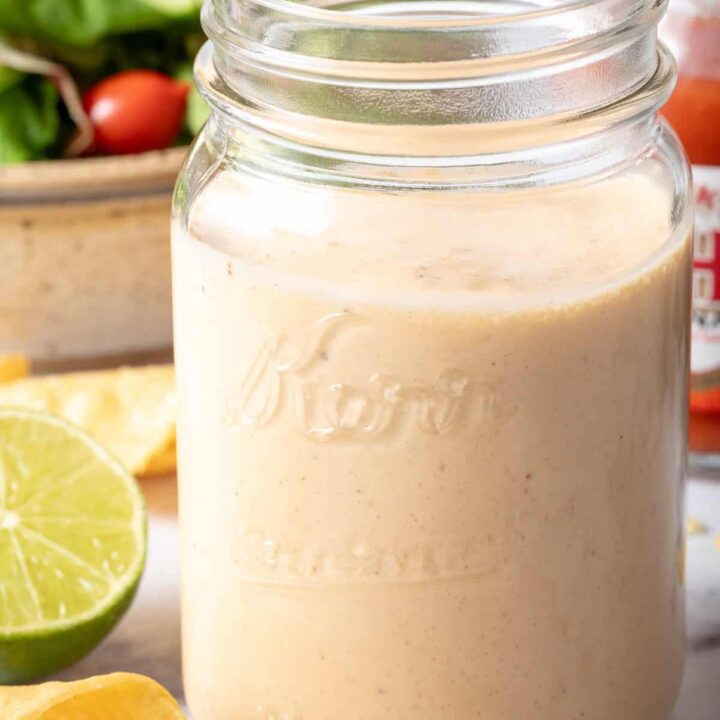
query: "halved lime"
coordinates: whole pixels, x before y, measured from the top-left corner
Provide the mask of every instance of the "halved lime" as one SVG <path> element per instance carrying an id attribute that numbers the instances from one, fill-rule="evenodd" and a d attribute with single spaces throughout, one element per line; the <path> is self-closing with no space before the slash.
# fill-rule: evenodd
<path id="1" fill-rule="evenodd" d="M 142 574 L 146 552 L 146 516 L 142 495 L 133 477 L 86 433 L 53 416 L 24 410 L 0 409 L 0 684 L 26 682 L 50 674 L 75 662 L 95 647 L 116 624 L 132 600 Z"/>

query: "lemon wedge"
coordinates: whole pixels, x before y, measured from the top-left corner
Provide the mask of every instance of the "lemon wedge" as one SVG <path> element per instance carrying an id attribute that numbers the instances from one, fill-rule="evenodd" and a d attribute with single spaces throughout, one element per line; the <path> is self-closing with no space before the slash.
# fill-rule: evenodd
<path id="1" fill-rule="evenodd" d="M 156 682 L 144 676 L 124 673 L 116 673 L 73 682 L 51 682 L 36 686 L 0 688 L 0 717 L 4 720 L 129 720 L 182 720 L 184 716 L 174 698 Z"/>

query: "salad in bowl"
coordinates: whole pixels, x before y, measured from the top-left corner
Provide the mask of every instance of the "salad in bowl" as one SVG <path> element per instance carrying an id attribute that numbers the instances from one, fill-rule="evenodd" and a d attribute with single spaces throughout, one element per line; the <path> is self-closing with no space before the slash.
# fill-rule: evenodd
<path id="1" fill-rule="evenodd" d="M 207 118 L 207 108 L 192 86 L 192 61 L 203 40 L 199 16 L 201 0 L 0 0 L 0 315 L 0 356 L 18 354 L 28 358 L 39 372 L 169 359 L 172 345 L 169 221 L 172 191 L 189 142 Z"/>
<path id="2" fill-rule="evenodd" d="M 200 0 L 9 0 L 0 0 L 0 164 L 99 155 L 123 155 L 165 149 L 186 141 L 199 130 L 206 117 L 206 107 L 191 86 L 191 63 L 203 40 L 199 17 Z"/>

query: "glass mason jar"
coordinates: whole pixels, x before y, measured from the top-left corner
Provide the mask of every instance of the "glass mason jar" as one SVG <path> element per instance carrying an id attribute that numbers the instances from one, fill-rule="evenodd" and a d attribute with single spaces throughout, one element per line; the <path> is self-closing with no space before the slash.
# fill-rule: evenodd
<path id="1" fill-rule="evenodd" d="M 658 720 L 668 718 L 681 680 L 684 644 L 682 490 L 685 461 L 692 226 L 688 168 L 674 135 L 655 114 L 672 89 L 674 64 L 655 36 L 663 5 L 652 0 L 547 3 L 439 2 L 296 3 L 285 0 L 216 0 L 205 6 L 204 22 L 211 41 L 198 58 L 196 79 L 214 111 L 179 180 L 174 213 L 173 260 L 177 368 L 181 408 L 179 443 L 183 568 L 184 667 L 189 707 L 195 720 L 577 720 Z"/>

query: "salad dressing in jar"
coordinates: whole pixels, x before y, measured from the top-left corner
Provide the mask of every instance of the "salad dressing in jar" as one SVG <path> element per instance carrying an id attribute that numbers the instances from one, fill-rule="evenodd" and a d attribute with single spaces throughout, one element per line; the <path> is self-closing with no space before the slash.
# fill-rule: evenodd
<path id="1" fill-rule="evenodd" d="M 173 224 L 175 343 L 181 410 L 178 430 L 183 561 L 184 684 L 194 719 L 415 720 L 668 720 L 681 681 L 684 649 L 682 492 L 685 458 L 691 259 L 689 173 L 676 140 L 655 114 L 673 85 L 672 61 L 654 37 L 662 7 L 650 2 L 511 4 L 422 2 L 314 5 L 271 0 L 217 0 L 206 5 L 204 21 L 211 40 L 195 67 L 200 88 L 214 109 L 178 183 Z"/>

